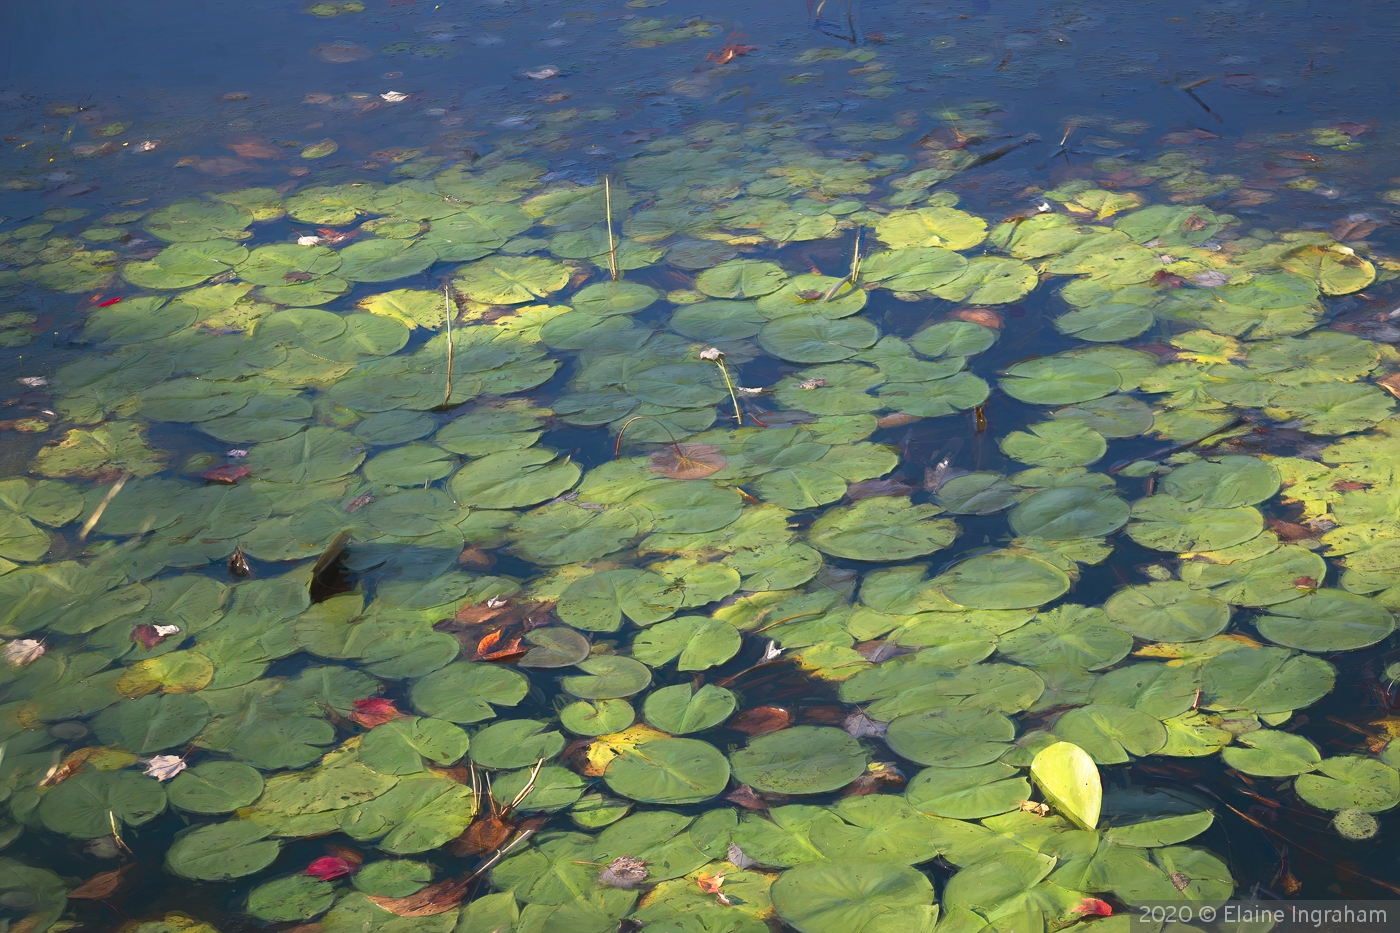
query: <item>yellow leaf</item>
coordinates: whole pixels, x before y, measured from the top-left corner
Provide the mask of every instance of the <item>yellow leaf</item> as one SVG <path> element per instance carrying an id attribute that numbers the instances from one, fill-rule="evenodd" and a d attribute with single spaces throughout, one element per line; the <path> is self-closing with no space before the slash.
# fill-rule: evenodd
<path id="1" fill-rule="evenodd" d="M 204 655 L 194 651 L 177 651 L 166 655 L 137 662 L 129 667 L 116 683 L 117 691 L 127 698 L 137 698 L 153 692 L 158 689 L 167 694 L 197 692 L 209 684 L 214 674 L 214 664 Z"/>
<path id="2" fill-rule="evenodd" d="M 642 724 L 637 724 L 621 732 L 598 737 L 588 746 L 583 774 L 592 777 L 600 777 L 609 763 L 621 753 L 635 748 L 640 744 L 662 738 L 670 738 L 669 734 Z"/>

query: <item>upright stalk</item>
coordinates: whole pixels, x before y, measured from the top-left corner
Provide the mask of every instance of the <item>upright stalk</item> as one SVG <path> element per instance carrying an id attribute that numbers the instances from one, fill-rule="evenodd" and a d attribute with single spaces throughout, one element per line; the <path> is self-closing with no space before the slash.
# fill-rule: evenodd
<path id="1" fill-rule="evenodd" d="M 454 345 L 452 327 L 453 309 L 450 296 L 450 286 L 444 285 L 444 292 L 446 317 L 447 361 L 446 384 L 443 407 L 449 406 L 453 388 Z"/>
<path id="2" fill-rule="evenodd" d="M 607 231 L 609 247 L 609 260 L 611 279 L 615 282 L 619 280 L 620 276 L 617 258 L 617 249 L 613 231 L 611 211 L 610 179 L 605 175 L 605 198 Z"/>

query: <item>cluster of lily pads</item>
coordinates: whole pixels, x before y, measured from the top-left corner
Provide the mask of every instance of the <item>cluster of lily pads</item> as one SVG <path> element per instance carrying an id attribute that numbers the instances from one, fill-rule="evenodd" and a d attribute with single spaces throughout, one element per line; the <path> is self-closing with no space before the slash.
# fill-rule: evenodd
<path id="1" fill-rule="evenodd" d="M 1169 786 L 1112 785 L 1097 820 L 1040 803 L 1026 775 L 1039 751 L 1069 742 L 1105 769 L 1150 756 L 1220 757 L 1365 836 L 1367 815 L 1400 805 L 1400 746 L 1328 757 L 1292 727 L 1336 682 L 1331 656 L 1389 638 L 1400 599 L 1394 471 L 1400 423 L 1381 381 L 1400 360 L 1392 348 L 1324 327 L 1327 299 L 1369 286 L 1375 266 L 1322 234 L 1257 231 L 1197 204 L 1158 204 L 1079 182 L 1049 192 L 1041 213 L 989 224 L 912 172 L 881 202 L 874 184 L 907 167 L 901 156 L 854 162 L 820 156 L 779 125 L 703 125 L 624 162 L 616 186 L 543 181 L 546 166 L 502 155 L 416 181 L 239 191 L 111 216 L 71 237 L 46 221 L 1 233 L 2 283 L 119 295 L 87 313 L 80 334 L 93 350 L 51 374 L 56 434 L 23 475 L 0 480 L 0 727 L 6 844 L 29 832 L 67 836 L 107 859 L 155 828 L 186 822 L 164 854 L 164 871 L 193 882 L 251 881 L 243 905 L 253 918 L 345 931 L 612 931 L 625 918 L 657 933 L 761 933 L 773 917 L 802 933 L 1055 929 L 1149 900 L 1223 901 L 1235 888 L 1226 862 L 1191 843 L 1217 818 L 1215 802 Z M 1015 472 L 984 470 L 928 479 L 879 431 L 980 408 L 994 390 L 1030 408 L 1032 424 L 996 439 Z M 439 852 L 513 800 L 516 814 L 548 818 L 481 875 L 476 898 L 410 908 L 402 902 L 474 865 Z M 999 313 L 1037 288 L 1056 289 L 1054 328 L 1081 345 L 997 369 L 977 363 L 1001 338 Z M 5 858 L 0 885 L 38 933 L 63 917 L 74 878 Z M 853 270 L 799 271 L 756 249 L 859 234 L 866 246 Z M 1098 606 L 1074 588 L 1126 538 L 1161 557 Z M 748 726 L 777 669 L 851 715 L 822 719 L 817 701 L 793 704 L 797 725 Z M 952 312 L 910 334 L 891 333 L 864 312 L 872 294 Z M 312 601 L 313 561 L 339 538 L 354 589 Z M 340 871 L 311 871 L 282 854 L 315 837 L 357 850 Z M 165 244 L 148 260 L 85 247 L 110 228 Z M 591 428 L 618 457 L 591 462 L 563 449 Z M 962 540 L 964 524 L 1005 512 L 1007 527 L 983 544 Z M 1294 438 L 1292 454 L 1251 446 L 1264 428 Z M 624 857 L 646 869 L 630 881 L 607 873 Z"/>

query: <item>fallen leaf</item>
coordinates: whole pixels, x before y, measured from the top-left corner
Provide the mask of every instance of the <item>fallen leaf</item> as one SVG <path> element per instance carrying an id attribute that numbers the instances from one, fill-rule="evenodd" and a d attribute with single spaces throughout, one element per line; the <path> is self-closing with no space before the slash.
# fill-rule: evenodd
<path id="1" fill-rule="evenodd" d="M 773 706 L 760 706 L 740 712 L 731 723 L 730 727 L 747 735 L 754 736 L 775 732 L 789 727 L 793 720 L 792 714 L 784 708 Z"/>
<path id="2" fill-rule="evenodd" d="M 262 139 L 245 137 L 235 137 L 225 141 L 222 145 L 240 157 L 255 159 L 277 159 L 282 157 L 282 152 L 277 148 L 270 145 Z"/>
<path id="3" fill-rule="evenodd" d="M 32 663 L 45 654 L 46 648 L 42 641 L 31 639 L 18 639 L 7 644 L 4 651 L 4 660 L 12 666 L 23 666 Z"/>
<path id="4" fill-rule="evenodd" d="M 408 99 L 410 95 L 406 93 L 395 91 L 390 91 L 380 95 L 381 99 L 387 102 L 394 103 L 400 102 Z"/>
<path id="5" fill-rule="evenodd" d="M 243 478 L 252 475 L 252 471 L 247 467 L 239 465 L 222 465 L 208 470 L 201 474 L 201 478 L 207 481 L 231 485 Z"/>
<path id="6" fill-rule="evenodd" d="M 384 910 L 398 916 L 408 917 L 431 916 L 441 914 L 458 906 L 464 898 L 470 883 L 469 879 L 450 879 L 427 886 L 415 894 L 400 898 L 368 895 L 367 900 Z"/>
<path id="7" fill-rule="evenodd" d="M 721 874 L 712 876 L 702 874 L 696 879 L 699 887 L 705 893 L 715 895 L 718 901 L 725 906 L 732 906 L 732 902 L 721 891 L 725 876 Z"/>
<path id="8" fill-rule="evenodd" d="M 728 847 L 726 859 L 737 868 L 741 870 L 746 870 L 757 865 L 757 861 L 751 858 L 736 844 L 731 842 Z"/>
<path id="9" fill-rule="evenodd" d="M 769 804 L 748 785 L 742 785 L 726 795 L 724 799 L 746 809 L 758 811 L 765 811 L 769 809 Z"/>
<path id="10" fill-rule="evenodd" d="M 842 727 L 851 735 L 857 738 L 865 737 L 884 738 L 889 724 L 872 719 L 863 712 L 855 712 L 848 715 Z"/>
<path id="11" fill-rule="evenodd" d="M 309 54 L 323 61 L 331 63 L 345 63 L 363 60 L 369 57 L 374 53 L 369 49 L 349 42 L 338 42 L 334 43 L 323 43 L 310 50 Z"/>
<path id="12" fill-rule="evenodd" d="M 371 729 L 395 719 L 406 718 L 406 714 L 399 711 L 391 700 L 378 697 L 372 697 L 353 701 L 350 720 L 362 727 Z"/>
<path id="13" fill-rule="evenodd" d="M 187 768 L 186 761 L 182 757 L 175 755 L 157 755 L 139 762 L 144 767 L 143 774 L 163 782 L 171 779 Z"/>
<path id="14" fill-rule="evenodd" d="M 1376 380 L 1377 384 L 1393 396 L 1400 398 L 1400 372 L 1396 372 Z"/>
<path id="15" fill-rule="evenodd" d="M 150 624 L 143 624 L 135 627 L 132 632 L 131 637 L 132 641 L 139 643 L 143 648 L 149 651 L 159 645 L 165 640 L 165 636 L 157 631 L 157 626 Z"/>
<path id="16" fill-rule="evenodd" d="M 69 899 L 94 900 L 100 900 L 109 897 L 121 886 L 123 879 L 137 867 L 135 863 L 131 863 L 110 871 L 98 873 L 73 890 L 67 895 Z"/>
<path id="17" fill-rule="evenodd" d="M 505 659 L 518 657 L 524 654 L 527 649 L 521 648 L 521 637 L 515 636 L 502 644 L 503 630 L 498 630 L 488 634 L 482 638 L 474 650 L 472 660 L 487 661 L 497 661 Z"/>
<path id="18" fill-rule="evenodd" d="M 651 455 L 651 470 L 673 479 L 685 480 L 706 478 L 724 468 L 728 464 L 718 449 L 708 444 L 692 443 L 681 443 L 666 447 Z"/>
<path id="19" fill-rule="evenodd" d="M 877 418 L 877 428 L 882 429 L 907 425 L 922 419 L 920 417 L 902 412 L 895 412 L 889 414 L 883 415 Z"/>
<path id="20" fill-rule="evenodd" d="M 898 478 L 890 477 L 859 482 L 850 484 L 847 489 L 846 498 L 851 501 L 856 501 L 867 498 L 889 496 L 905 496 L 915 492 L 914 488 L 905 484 Z"/>
<path id="21" fill-rule="evenodd" d="M 321 881 L 327 881 L 346 876 L 355 872 L 359 865 L 347 858 L 336 856 L 325 856 L 313 860 L 304 871 L 305 874 Z"/>
<path id="22" fill-rule="evenodd" d="M 236 577 L 241 577 L 245 578 L 251 575 L 251 571 L 240 545 L 231 556 L 229 560 L 228 566 L 230 574 Z"/>
<path id="23" fill-rule="evenodd" d="M 449 846 L 452 853 L 459 857 L 463 857 L 476 854 L 493 852 L 509 839 L 514 829 L 514 824 L 493 816 L 482 816 L 466 828 Z"/>
<path id="24" fill-rule="evenodd" d="M 1001 312 L 995 309 L 986 307 L 975 307 L 955 310 L 946 317 L 950 320 L 959 320 L 974 323 L 994 329 L 1000 330 L 1004 325 L 1004 317 Z"/>
<path id="25" fill-rule="evenodd" d="M 635 888 L 645 881 L 649 873 L 646 862 L 629 856 L 617 856 L 599 876 L 599 882 L 618 889 L 630 890 Z"/>
<path id="26" fill-rule="evenodd" d="M 458 557 L 458 564 L 471 569 L 486 570 L 494 566 L 496 562 L 495 556 L 475 545 L 465 548 Z"/>
<path id="27" fill-rule="evenodd" d="M 1097 916 L 1113 916 L 1113 906 L 1100 899 L 1087 897 L 1082 899 L 1079 903 L 1071 912 L 1075 914 Z"/>

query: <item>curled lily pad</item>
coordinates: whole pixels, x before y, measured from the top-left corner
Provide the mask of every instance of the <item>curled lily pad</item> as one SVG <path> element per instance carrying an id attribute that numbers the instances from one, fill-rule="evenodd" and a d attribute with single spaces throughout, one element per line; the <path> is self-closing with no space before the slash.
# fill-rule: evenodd
<path id="1" fill-rule="evenodd" d="M 731 754 L 731 762 L 737 779 L 761 791 L 782 794 L 812 794 L 829 792 L 844 787 L 865 771 L 867 759 L 859 741 L 840 729 L 817 726 L 798 726 L 753 738 L 745 748 Z"/>
<path id="2" fill-rule="evenodd" d="M 1082 829 L 1092 830 L 1097 826 L 1102 804 L 1103 791 L 1098 770 L 1089 754 L 1072 742 L 1057 742 L 1039 751 L 1032 762 L 1030 770 L 1031 777 L 1053 807 Z"/>

